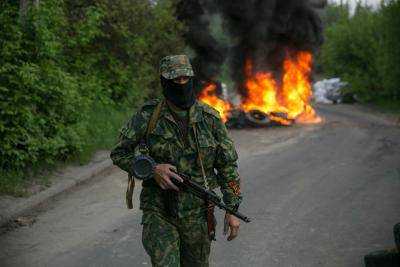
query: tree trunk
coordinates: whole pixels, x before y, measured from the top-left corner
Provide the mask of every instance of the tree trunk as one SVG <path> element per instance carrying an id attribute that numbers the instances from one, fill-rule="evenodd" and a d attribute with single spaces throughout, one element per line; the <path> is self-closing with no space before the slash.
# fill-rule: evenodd
<path id="1" fill-rule="evenodd" d="M 20 0 L 20 18 L 23 22 L 27 14 L 29 7 L 33 2 L 33 4 L 35 8 L 38 8 L 40 3 L 40 0 Z"/>
<path id="2" fill-rule="evenodd" d="M 29 2 L 29 0 L 20 0 L 20 16 L 21 18 L 25 18 L 25 17 L 27 13 Z"/>

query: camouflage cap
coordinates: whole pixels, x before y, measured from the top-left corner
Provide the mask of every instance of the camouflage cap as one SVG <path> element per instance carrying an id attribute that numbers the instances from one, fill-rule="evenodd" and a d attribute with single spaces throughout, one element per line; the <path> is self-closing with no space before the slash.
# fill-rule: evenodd
<path id="1" fill-rule="evenodd" d="M 185 55 L 171 55 L 173 56 L 168 56 L 164 58 L 160 61 L 160 74 L 166 79 L 174 79 L 181 76 L 187 76 L 191 77 L 194 76 L 193 68 L 192 67 L 188 57 Z"/>

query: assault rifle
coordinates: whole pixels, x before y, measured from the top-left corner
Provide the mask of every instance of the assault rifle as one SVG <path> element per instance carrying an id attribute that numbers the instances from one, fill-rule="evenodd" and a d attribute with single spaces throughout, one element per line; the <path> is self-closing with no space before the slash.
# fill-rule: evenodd
<path id="1" fill-rule="evenodd" d="M 242 214 L 241 213 L 226 206 L 218 195 L 212 191 L 207 189 L 195 182 L 190 179 L 190 177 L 180 173 L 176 173 L 184 180 L 181 182 L 171 176 L 171 181 L 180 189 L 185 190 L 191 193 L 197 197 L 212 203 L 216 206 L 234 216 L 247 223 L 251 222 L 251 219 Z M 150 156 L 142 155 L 135 158 L 133 165 L 133 173 L 136 178 L 143 181 L 153 179 L 154 169 L 156 163 Z"/>

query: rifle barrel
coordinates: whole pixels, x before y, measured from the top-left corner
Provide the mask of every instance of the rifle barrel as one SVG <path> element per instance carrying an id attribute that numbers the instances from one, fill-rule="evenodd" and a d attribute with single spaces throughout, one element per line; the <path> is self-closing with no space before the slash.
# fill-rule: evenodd
<path id="1" fill-rule="evenodd" d="M 234 216 L 247 223 L 251 222 L 251 219 L 244 215 L 239 212 L 233 210 L 228 207 L 224 204 L 219 196 L 218 196 L 213 192 L 206 189 L 200 185 L 195 182 L 191 181 L 186 175 L 182 175 L 178 173 L 178 175 L 185 181 L 182 183 L 177 180 L 178 179 L 172 178 L 173 183 L 179 187 L 183 186 L 189 190 L 195 195 L 200 198 L 205 199 L 206 199 L 216 205 L 216 206 Z"/>

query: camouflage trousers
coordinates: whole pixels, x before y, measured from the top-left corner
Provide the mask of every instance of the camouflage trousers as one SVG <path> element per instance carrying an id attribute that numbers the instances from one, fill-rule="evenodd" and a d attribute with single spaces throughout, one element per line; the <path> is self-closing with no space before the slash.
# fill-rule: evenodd
<path id="1" fill-rule="evenodd" d="M 192 217 L 181 219 L 177 219 L 163 215 L 158 212 L 143 210 L 143 224 L 142 243 L 147 253 L 151 258 L 152 266 L 170 266 L 175 267 L 184 266 L 197 267 L 209 266 L 208 262 L 209 258 L 211 242 L 208 237 L 207 222 L 205 216 L 197 217 Z"/>

